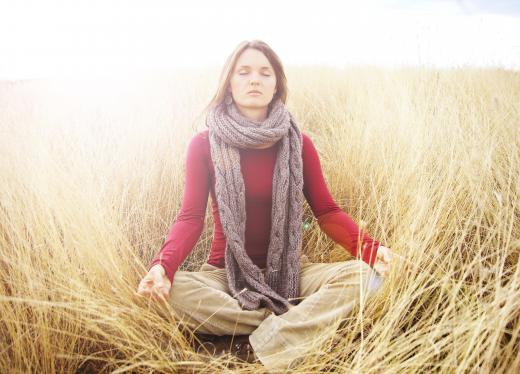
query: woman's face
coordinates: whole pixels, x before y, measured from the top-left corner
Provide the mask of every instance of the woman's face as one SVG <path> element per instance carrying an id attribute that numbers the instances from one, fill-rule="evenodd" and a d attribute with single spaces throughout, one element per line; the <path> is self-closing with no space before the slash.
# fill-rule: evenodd
<path id="1" fill-rule="evenodd" d="M 267 107 L 276 92 L 276 78 L 274 70 L 266 56 L 261 51 L 251 48 L 247 48 L 238 58 L 231 76 L 230 83 L 230 87 L 234 102 L 240 107 L 253 108 L 257 109 Z M 250 91 L 257 91 L 257 93 Z"/>

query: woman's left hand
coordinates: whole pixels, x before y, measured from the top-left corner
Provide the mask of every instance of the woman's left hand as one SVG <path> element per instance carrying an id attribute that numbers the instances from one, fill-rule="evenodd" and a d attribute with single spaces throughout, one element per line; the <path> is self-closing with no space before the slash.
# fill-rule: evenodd
<path id="1" fill-rule="evenodd" d="M 389 273 L 394 260 L 394 254 L 389 248 L 380 245 L 377 250 L 376 259 L 373 266 L 373 269 L 382 276 L 386 277 Z"/>

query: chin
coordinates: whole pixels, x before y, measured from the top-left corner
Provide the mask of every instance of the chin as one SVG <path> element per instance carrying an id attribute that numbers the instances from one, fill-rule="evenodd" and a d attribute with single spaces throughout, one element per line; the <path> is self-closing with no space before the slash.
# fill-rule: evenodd
<path id="1" fill-rule="evenodd" d="M 253 99 L 254 100 L 246 100 L 243 102 L 238 104 L 244 107 L 253 108 L 258 109 L 267 107 L 269 104 L 269 102 L 266 103 L 258 101 Z"/>

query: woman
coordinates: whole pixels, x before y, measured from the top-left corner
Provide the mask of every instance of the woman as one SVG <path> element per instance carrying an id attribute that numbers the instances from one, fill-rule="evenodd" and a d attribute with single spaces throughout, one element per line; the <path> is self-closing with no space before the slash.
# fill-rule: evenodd
<path id="1" fill-rule="evenodd" d="M 272 369 L 289 368 L 320 339 L 330 337 L 362 294 L 372 294 L 377 288 L 378 275 L 371 268 L 385 277 L 390 269 L 393 254 L 390 250 L 360 231 L 352 219 L 335 204 L 325 184 L 317 152 L 310 138 L 301 132 L 295 120 L 285 106 L 287 95 L 286 77 L 280 59 L 266 43 L 259 40 L 240 43 L 228 59 L 221 74 L 219 87 L 210 104 L 206 124 L 209 129 L 196 134 L 191 140 L 187 153 L 185 186 L 181 210 L 161 249 L 150 265 L 148 273 L 139 284 L 138 293 L 156 299 L 164 297 L 187 325 L 200 333 L 215 335 L 249 335 L 246 346 L 251 352 L 248 362 L 258 360 L 266 367 Z M 335 263 L 312 263 L 301 253 L 303 200 L 305 196 L 322 230 L 338 243 L 361 259 Z M 176 271 L 198 240 L 202 231 L 209 192 L 211 193 L 214 221 L 214 235 L 209 258 L 198 272 Z"/>

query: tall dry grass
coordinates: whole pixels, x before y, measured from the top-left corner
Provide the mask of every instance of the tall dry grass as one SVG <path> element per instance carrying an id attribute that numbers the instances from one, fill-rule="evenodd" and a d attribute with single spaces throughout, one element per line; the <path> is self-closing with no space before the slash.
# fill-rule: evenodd
<path id="1" fill-rule="evenodd" d="M 293 373 L 319 371 L 397 373 L 436 372 L 520 372 L 520 205 L 520 73 L 501 70 L 457 70 L 431 71 L 407 69 L 391 71 L 363 68 L 342 71 L 318 68 L 288 68 L 290 109 L 317 146 L 328 185 L 337 203 L 373 236 L 415 265 L 407 273 L 396 268 L 377 295 L 357 307 L 343 322 L 336 337 L 337 345 L 318 345 Z M 195 132 L 205 128 L 200 113 L 216 87 L 217 70 L 183 71 L 175 75 L 94 81 L 41 81 L 5 82 L 0 85 L 0 372 L 68 372 L 92 370 L 118 372 L 225 372 L 230 357 L 207 364 L 189 348 L 190 333 L 166 305 L 144 301 L 133 294 L 151 258 L 156 254 L 179 208 L 182 197 L 186 143 Z M 304 233 L 304 250 L 313 261 L 343 261 L 351 257 L 321 232 L 306 204 L 304 217 L 312 224 Z M 206 227 L 196 247 L 181 268 L 194 271 L 205 261 L 211 242 L 212 216 L 208 203 Z M 262 366 L 238 365 L 235 370 L 263 372 Z"/>

